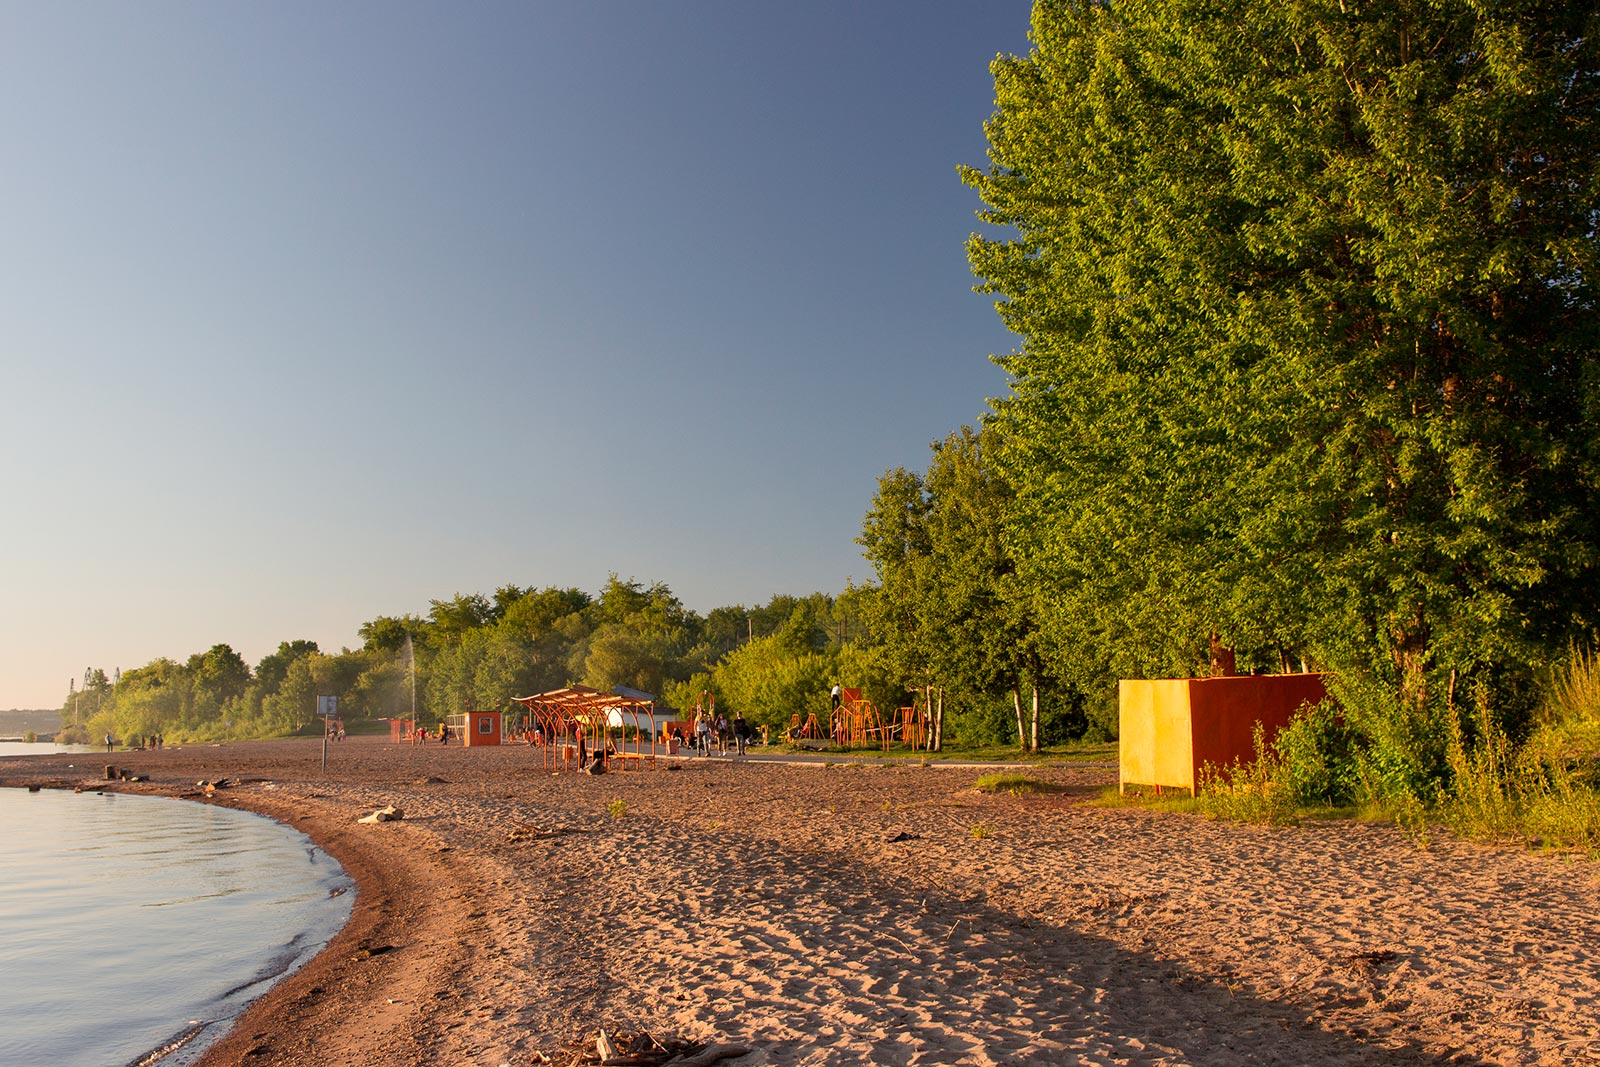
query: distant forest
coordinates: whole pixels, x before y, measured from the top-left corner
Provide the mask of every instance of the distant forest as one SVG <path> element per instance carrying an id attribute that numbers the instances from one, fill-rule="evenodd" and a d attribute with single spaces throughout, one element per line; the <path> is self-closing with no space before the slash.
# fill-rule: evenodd
<path id="1" fill-rule="evenodd" d="M 426 614 L 375 618 L 360 627 L 361 647 L 329 653 L 307 640 L 287 640 L 253 667 L 226 643 L 180 660 L 162 659 L 120 673 L 91 668 L 81 689 L 74 686 L 60 715 L 74 737 L 140 739 L 159 734 L 172 741 L 283 735 L 312 723 L 319 695 L 335 695 L 344 718 L 416 717 L 427 724 L 464 710 L 507 707 L 511 699 L 577 683 L 607 691 L 621 684 L 654 694 L 666 705 L 685 709 L 714 693 L 718 707 L 781 730 L 794 714 L 816 713 L 826 723 L 832 684 L 858 687 L 885 709 L 917 699 L 901 682 L 877 633 L 882 624 L 875 589 L 851 589 L 840 595 L 775 596 L 763 606 L 726 606 L 701 615 L 685 608 L 664 583 L 644 584 L 612 575 L 597 596 L 574 588 L 503 586 L 492 594 L 462 594 L 431 602 Z M 1008 688 L 990 692 L 962 690 L 948 705 L 946 737 L 977 745 L 1018 741 Z M 1090 728 L 1069 702 L 1048 705 L 1043 726 L 1045 741 L 1081 737 Z"/>

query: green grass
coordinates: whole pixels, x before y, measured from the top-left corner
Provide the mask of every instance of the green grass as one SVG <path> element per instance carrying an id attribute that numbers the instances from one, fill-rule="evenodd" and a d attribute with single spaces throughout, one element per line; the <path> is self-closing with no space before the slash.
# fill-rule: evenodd
<path id="1" fill-rule="evenodd" d="M 1152 791 L 1136 790 L 1123 794 L 1119 786 L 1107 786 L 1090 802 L 1090 806 L 1113 808 L 1138 807 L 1154 811 L 1191 814 L 1200 812 L 1199 804 L 1187 790 L 1169 789 L 1158 795 Z"/>
<path id="2" fill-rule="evenodd" d="M 876 759 L 887 758 L 912 762 L 983 762 L 1033 764 L 1072 764 L 1092 762 L 1116 763 L 1119 749 L 1115 742 L 1103 743 L 1076 742 L 1043 748 L 1037 753 L 1026 752 L 1013 745 L 994 745 L 972 746 L 949 743 L 938 753 L 896 745 L 885 751 L 870 745 L 847 748 L 813 742 L 816 747 L 799 744 L 776 742 L 763 748 L 763 752 L 808 755 L 824 755 L 833 760 Z"/>
<path id="3" fill-rule="evenodd" d="M 1045 791 L 1049 788 L 1046 784 L 1016 772 L 997 772 L 981 776 L 974 785 L 978 791 L 988 793 L 1007 793 L 1015 795 Z"/>
<path id="4" fill-rule="evenodd" d="M 1026 752 L 1013 745 L 994 745 L 968 746 L 957 744 L 946 744 L 941 752 L 928 752 L 923 750 L 893 749 L 889 754 L 923 757 L 931 761 L 1009 762 L 1035 764 L 1102 762 L 1116 763 L 1118 756 L 1117 742 L 1102 743 L 1075 742 L 1056 746 L 1045 746 L 1038 752 Z"/>
<path id="5" fill-rule="evenodd" d="M 1215 796 L 1191 796 L 1187 790 L 1170 789 L 1157 796 L 1153 791 L 1137 791 L 1121 794 L 1117 786 L 1109 786 L 1089 803 L 1093 806 L 1113 808 L 1134 807 L 1165 813 L 1201 815 L 1208 818 L 1260 822 L 1283 826 L 1297 825 L 1301 822 L 1347 820 L 1396 826 L 1408 835 L 1419 848 L 1427 848 L 1431 840 L 1427 819 L 1430 813 L 1419 803 L 1392 802 L 1334 806 L 1328 805 L 1301 806 L 1286 803 L 1280 799 L 1241 799 L 1234 797 L 1220 800 Z"/>

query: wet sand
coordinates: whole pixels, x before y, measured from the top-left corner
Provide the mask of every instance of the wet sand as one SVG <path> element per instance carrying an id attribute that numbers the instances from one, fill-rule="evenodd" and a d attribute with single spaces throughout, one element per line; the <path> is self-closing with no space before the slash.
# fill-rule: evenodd
<path id="1" fill-rule="evenodd" d="M 359 885 L 352 921 L 325 952 L 258 1001 L 200 1065 L 526 1065 L 601 1027 L 748 1046 L 752 1053 L 724 1064 L 1541 1064 L 1600 1063 L 1600 871 L 1591 862 L 1457 842 L 1439 834 L 1425 852 L 1394 828 L 1335 821 L 1281 830 L 1086 804 L 1116 777 L 1107 769 L 1028 769 L 1049 791 L 1024 797 L 976 793 L 977 769 L 789 766 L 683 758 L 650 772 L 550 776 L 534 750 L 393 746 L 375 737 L 334 745 L 324 774 L 319 741 L 244 742 L 151 752 L 0 759 L 0 784 L 99 787 L 106 762 L 150 778 L 121 790 L 193 797 L 197 780 L 237 779 L 211 800 L 273 816 L 307 833 L 343 864 Z M 356 818 L 389 803 L 404 809 L 404 821 L 364 826 Z"/>

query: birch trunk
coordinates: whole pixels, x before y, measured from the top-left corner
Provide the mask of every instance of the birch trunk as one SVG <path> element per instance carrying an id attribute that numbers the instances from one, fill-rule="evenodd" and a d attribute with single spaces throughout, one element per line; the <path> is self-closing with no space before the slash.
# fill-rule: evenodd
<path id="1" fill-rule="evenodd" d="M 1026 752 L 1028 745 L 1026 726 L 1020 692 L 1020 680 L 1013 684 L 1012 691 L 1014 707 L 1018 729 L 1019 747 Z"/>
<path id="2" fill-rule="evenodd" d="M 1040 708 L 1038 687 L 1034 684 L 1031 688 L 1031 717 L 1030 726 L 1031 732 L 1030 751 L 1036 753 L 1040 750 L 1039 729 L 1039 712 Z"/>

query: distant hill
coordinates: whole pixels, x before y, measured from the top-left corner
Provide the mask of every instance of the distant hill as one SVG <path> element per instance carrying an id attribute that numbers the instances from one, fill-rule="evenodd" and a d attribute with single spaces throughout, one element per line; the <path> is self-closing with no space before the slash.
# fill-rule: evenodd
<path id="1" fill-rule="evenodd" d="M 12 710 L 0 710 L 0 736 L 11 737 L 22 736 L 27 730 L 32 730 L 41 735 L 55 735 L 61 728 L 61 716 L 58 709 L 29 710 L 14 709 Z"/>

